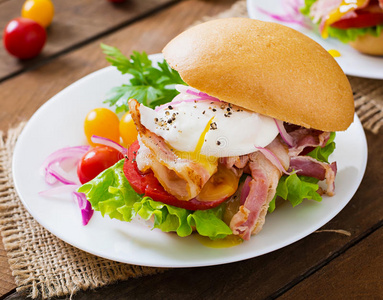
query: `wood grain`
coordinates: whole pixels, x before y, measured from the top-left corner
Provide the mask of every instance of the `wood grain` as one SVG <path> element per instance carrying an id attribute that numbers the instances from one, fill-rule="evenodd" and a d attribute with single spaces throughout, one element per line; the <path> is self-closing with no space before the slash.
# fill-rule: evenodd
<path id="1" fill-rule="evenodd" d="M 43 66 L 22 74 L 15 78 L 0 84 L 0 97 L 8 101 L 0 101 L 0 129 L 5 131 L 9 128 L 16 125 L 24 120 L 28 120 L 41 105 L 54 95 L 73 82 L 94 71 L 109 65 L 106 60 L 100 48 L 100 42 L 115 46 L 128 55 L 134 50 L 145 51 L 150 54 L 160 52 L 167 42 L 194 22 L 207 15 L 214 15 L 223 10 L 229 8 L 234 0 L 225 0 L 220 2 L 208 1 L 198 1 L 192 2 L 186 1 L 142 21 L 131 25 L 113 34 L 97 40 L 89 45 L 73 51 L 69 54 L 58 57 L 54 61 Z"/>
<path id="2" fill-rule="evenodd" d="M 7 260 L 6 257 L 7 257 L 6 252 L 2 243 L 0 243 L 0 296 L 6 294 L 16 286 Z"/>
<path id="3" fill-rule="evenodd" d="M 0 130 L 5 132 L 10 128 L 15 126 L 24 120 L 28 120 L 37 109 L 50 98 L 64 88 L 82 77 L 92 72 L 108 65 L 99 46 L 101 42 L 119 47 L 123 52 L 128 54 L 135 50 L 158 54 L 169 40 L 195 21 L 206 15 L 214 15 L 230 7 L 234 0 L 225 0 L 218 3 L 197 1 L 193 3 L 186 2 L 179 5 L 177 9 L 168 9 L 136 24 L 132 24 L 114 34 L 97 40 L 89 45 L 73 51 L 69 54 L 64 55 L 45 65 L 19 75 L 0 84 L 0 99 L 5 100 L 0 102 Z M 4 266 L 4 270 L 0 274 L 0 296 L 15 287 L 14 280 L 9 269 L 5 251 L 0 248 L 0 266 Z"/>
<path id="4" fill-rule="evenodd" d="M 275 298 L 289 291 L 293 292 L 302 283 L 314 276 L 352 251 L 354 247 L 367 248 L 363 245 L 365 237 L 375 230 L 381 232 L 383 209 L 381 202 L 381 183 L 383 179 L 383 164 L 381 156 L 382 135 L 377 136 L 367 133 L 369 148 L 369 162 L 365 178 L 355 196 L 340 214 L 326 225 L 323 229 L 342 229 L 351 232 L 351 237 L 334 233 L 315 233 L 287 247 L 266 255 L 240 262 L 212 267 L 169 270 L 163 274 L 131 280 L 92 291 L 81 292 L 72 298 L 76 299 L 179 299 L 218 299 L 263 299 L 268 297 Z M 194 1 L 181 2 L 137 23 L 128 26 L 118 31 L 70 53 L 59 57 L 48 64 L 4 82 L 0 87 L 0 99 L 9 99 L 9 101 L 0 101 L 0 127 L 5 129 L 29 118 L 37 108 L 59 91 L 71 83 L 89 73 L 107 65 L 98 45 L 102 42 L 119 47 L 124 53 L 129 53 L 133 50 L 146 51 L 150 53 L 160 52 L 163 46 L 178 33 L 205 15 L 213 15 L 229 7 L 232 1 Z M 352 260 L 367 261 L 371 252 L 357 251 L 351 256 Z M 22 295 L 15 293 L 6 299 L 23 299 Z M 323 276 L 321 284 L 332 284 Z M 381 247 L 382 241 L 378 238 L 377 242 Z"/>
<path id="5" fill-rule="evenodd" d="M 123 3 L 114 4 L 105 0 L 83 0 L 69 1 L 53 0 L 55 7 L 55 15 L 52 23 L 47 30 L 47 42 L 41 54 L 36 58 L 29 60 L 19 60 L 9 55 L 4 48 L 2 42 L 0 49 L 0 82 L 6 78 L 29 68 L 33 68 L 45 62 L 51 58 L 78 46 L 127 24 L 149 13 L 154 10 L 158 10 L 168 4 L 176 2 L 176 0 L 130 0 Z M 5 28 L 6 24 L 12 19 L 19 16 L 24 0 L 14 0 L 10 1 L 0 2 L 0 28 Z M 3 30 L 1 30 L 0 36 L 2 39 Z"/>
<path id="6" fill-rule="evenodd" d="M 315 299 L 319 300 L 323 299 L 382 299 L 383 295 L 383 228 L 380 228 L 354 247 L 349 250 L 326 266 L 290 290 L 278 299 L 282 300 L 293 299 Z"/>

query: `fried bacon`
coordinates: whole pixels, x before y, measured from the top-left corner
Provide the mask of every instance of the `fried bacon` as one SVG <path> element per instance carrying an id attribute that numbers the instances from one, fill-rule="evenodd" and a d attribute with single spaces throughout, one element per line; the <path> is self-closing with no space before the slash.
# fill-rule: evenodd
<path id="1" fill-rule="evenodd" d="M 282 174 L 280 170 L 259 151 L 257 151 L 248 155 L 247 154 L 248 160 L 247 166 L 253 179 L 249 183 L 250 189 L 249 193 L 244 203 L 239 207 L 239 211 L 234 215 L 230 223 L 230 227 L 235 235 L 238 235 L 245 240 L 249 240 L 251 235 L 252 234 L 256 234 L 262 229 L 270 202 L 274 197 L 279 180 Z M 287 148 L 281 143 L 280 139 L 276 138 L 267 148 L 269 150 L 279 159 L 285 169 L 287 169 L 289 160 Z"/>
<path id="2" fill-rule="evenodd" d="M 141 171 L 145 172 L 146 170 L 151 169 L 155 176 L 166 191 L 181 200 L 189 200 L 197 196 L 200 192 L 202 188 L 216 170 L 218 163 L 216 162 L 215 166 L 207 168 L 201 163 L 192 160 L 179 158 L 171 149 L 162 137 L 156 135 L 141 124 L 140 119 L 139 103 L 132 98 L 129 102 L 129 107 L 132 118 L 135 123 L 140 139 L 141 145 L 145 145 L 147 149 L 143 148 L 143 152 L 139 151 L 137 158 L 138 165 Z"/>
<path id="3" fill-rule="evenodd" d="M 265 148 L 279 160 L 280 164 L 274 166 L 275 162 L 270 160 L 260 151 L 256 151 L 247 155 L 230 157 L 220 158 L 219 163 L 232 171 L 239 176 L 243 173 L 251 174 L 251 180 L 247 180 L 248 192 L 238 204 L 239 210 L 232 215 L 230 226 L 234 234 L 239 236 L 245 240 L 249 240 L 251 235 L 256 234 L 261 230 L 264 224 L 270 201 L 274 198 L 279 180 L 283 174 L 281 166 L 286 170 L 290 171 L 294 170 L 298 174 L 317 178 L 321 180 L 326 180 L 327 186 L 325 193 L 331 196 L 334 192 L 334 182 L 337 170 L 336 163 L 329 164 L 318 161 L 306 155 L 312 149 L 319 146 L 324 147 L 330 137 L 330 133 L 294 126 L 286 128 L 293 139 L 293 145 L 289 148 L 279 136 Z M 179 199 L 187 201 L 197 196 L 205 184 L 216 171 L 218 163 L 217 161 L 213 170 L 203 164 L 190 159 L 182 159 L 176 155 L 162 137 L 156 135 L 141 124 L 140 119 L 139 103 L 135 100 L 129 100 L 130 112 L 138 130 L 140 147 L 136 157 L 138 168 L 143 172 L 151 169 L 165 190 Z"/>

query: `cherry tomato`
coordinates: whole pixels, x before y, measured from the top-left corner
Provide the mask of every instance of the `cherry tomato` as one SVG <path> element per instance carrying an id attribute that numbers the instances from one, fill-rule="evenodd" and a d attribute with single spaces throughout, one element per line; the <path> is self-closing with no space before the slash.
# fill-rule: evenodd
<path id="1" fill-rule="evenodd" d="M 41 51 L 46 41 L 46 31 L 41 25 L 34 21 L 29 19 L 19 17 L 14 19 L 9 22 L 4 31 L 3 36 L 3 42 L 6 49 L 10 54 L 18 58 L 23 59 L 27 59 L 32 58 L 38 55 Z"/>
<path id="2" fill-rule="evenodd" d="M 54 15 L 54 8 L 53 3 L 49 0 L 27 0 L 24 4 L 22 8 L 21 13 L 22 17 L 31 19 L 35 21 L 44 27 L 48 27 L 51 23 Z"/>
<path id="3" fill-rule="evenodd" d="M 95 135 L 110 139 L 118 143 L 120 142 L 119 131 L 119 120 L 116 114 L 110 110 L 106 108 L 97 108 L 90 111 L 87 115 L 84 122 L 84 131 L 88 141 L 90 145 L 95 145 L 91 140 L 92 135 Z"/>
<path id="4" fill-rule="evenodd" d="M 120 152 L 113 148 L 106 146 L 98 146 L 87 151 L 79 162 L 77 168 L 77 172 L 80 182 L 83 184 L 91 180 L 103 171 L 108 168 L 112 166 L 121 159 L 124 157 Z"/>
<path id="5" fill-rule="evenodd" d="M 163 188 L 154 175 L 152 171 L 144 174 L 139 171 L 135 160 L 136 158 L 136 154 L 139 148 L 138 140 L 129 147 L 128 154 L 128 158 L 126 158 L 123 169 L 124 173 L 133 189 L 140 194 L 144 194 L 156 201 L 159 201 L 166 204 L 190 210 L 204 210 L 216 207 L 223 202 L 230 196 L 228 192 L 231 188 L 225 188 L 226 184 L 236 188 L 230 191 L 234 193 L 237 188 L 239 179 L 233 174 L 228 175 L 225 170 L 219 172 L 219 176 L 215 179 L 213 175 L 209 181 L 213 181 L 209 184 L 207 183 L 202 191 L 202 195 L 209 196 L 209 199 L 202 199 L 203 196 L 186 201 L 178 200 L 177 198 L 170 194 Z M 234 175 L 234 183 L 228 183 L 227 179 L 233 179 Z M 224 192 L 220 192 L 221 188 Z M 208 194 L 212 192 L 212 196 Z M 231 172 L 229 169 L 227 172 Z"/>
<path id="6" fill-rule="evenodd" d="M 119 125 L 119 132 L 125 146 L 128 147 L 135 141 L 137 140 L 137 135 L 138 135 L 136 127 L 131 116 L 129 112 L 127 112 L 121 119 Z"/>

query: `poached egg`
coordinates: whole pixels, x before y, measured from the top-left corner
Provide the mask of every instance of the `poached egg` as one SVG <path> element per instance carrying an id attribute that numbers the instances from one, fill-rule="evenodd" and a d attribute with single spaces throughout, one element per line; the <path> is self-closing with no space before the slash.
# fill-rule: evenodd
<path id="1" fill-rule="evenodd" d="M 176 86 L 181 93 L 171 102 L 156 108 L 156 110 L 151 109 L 143 105 L 140 106 L 141 122 L 145 127 L 157 135 L 160 136 L 175 150 L 188 153 L 196 153 L 211 157 L 224 157 L 245 155 L 256 151 L 258 147 L 265 147 L 272 142 L 279 133 L 277 126 L 274 119 L 216 99 L 189 87 L 181 86 Z"/>

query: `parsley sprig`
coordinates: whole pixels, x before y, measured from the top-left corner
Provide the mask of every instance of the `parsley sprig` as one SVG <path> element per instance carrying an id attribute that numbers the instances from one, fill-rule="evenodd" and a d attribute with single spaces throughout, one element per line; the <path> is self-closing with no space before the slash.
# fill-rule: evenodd
<path id="1" fill-rule="evenodd" d="M 121 86 L 112 88 L 107 94 L 104 103 L 109 103 L 110 106 L 115 106 L 116 113 L 124 112 L 129 110 L 128 105 L 128 100 L 133 98 L 146 106 L 153 108 L 157 106 L 171 101 L 179 92 L 173 88 L 175 84 L 185 84 L 178 72 L 170 68 L 166 61 L 160 62 L 155 67 L 146 53 L 134 51 L 130 58 L 124 55 L 120 50 L 115 47 L 109 46 L 101 43 L 101 47 L 108 61 L 114 66 L 123 74 L 131 74 L 132 76 L 128 83 Z"/>

